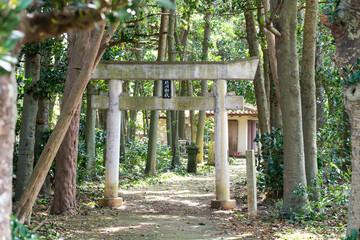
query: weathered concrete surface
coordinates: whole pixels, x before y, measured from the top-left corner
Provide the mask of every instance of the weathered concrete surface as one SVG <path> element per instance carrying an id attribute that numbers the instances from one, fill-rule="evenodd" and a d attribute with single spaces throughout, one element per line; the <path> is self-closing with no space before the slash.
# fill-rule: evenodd
<path id="1" fill-rule="evenodd" d="M 120 202 L 115 199 L 118 198 L 119 170 L 120 139 L 120 126 L 121 112 L 118 108 L 119 101 L 119 97 L 122 91 L 122 82 L 115 80 L 110 80 L 109 85 L 109 92 L 110 94 L 108 115 L 107 128 L 108 129 L 107 133 L 106 156 L 105 183 L 104 197 L 108 200 L 101 201 L 98 203 L 110 203 L 109 199 L 114 199 L 113 203 L 114 202 Z"/>
<path id="2" fill-rule="evenodd" d="M 119 102 L 119 109 L 124 110 L 215 110 L 215 97 L 175 97 L 171 99 L 164 99 L 160 97 L 120 97 Z M 230 110 L 234 109 L 235 110 L 243 109 L 244 105 L 244 98 L 241 96 L 226 96 L 225 104 L 226 108 Z M 95 95 L 92 98 L 92 108 L 97 109 L 109 109 L 109 97 L 105 96 Z"/>
<path id="3" fill-rule="evenodd" d="M 127 80 L 164 80 L 168 79 L 173 80 L 215 80 L 219 79 L 228 80 L 253 80 L 255 75 L 259 60 L 258 58 L 248 58 L 240 60 L 228 62 L 101 62 L 93 73 L 92 79 L 97 79 L 108 80 L 112 79 Z"/>
<path id="4" fill-rule="evenodd" d="M 248 207 L 248 211 L 251 212 L 256 212 L 257 210 L 257 193 L 256 180 L 256 176 L 255 159 L 254 150 L 247 150 L 246 153 L 246 165 L 247 185 L 247 189 Z"/>
<path id="5" fill-rule="evenodd" d="M 227 90 L 227 82 L 224 80 L 215 80 L 214 92 L 216 100 L 215 117 L 215 167 L 216 199 L 212 202 L 211 206 L 214 208 L 219 208 L 230 209 L 235 207 L 235 202 L 230 200 L 230 185 L 229 174 L 228 151 L 228 125 L 227 112 L 225 106 L 225 98 Z"/>

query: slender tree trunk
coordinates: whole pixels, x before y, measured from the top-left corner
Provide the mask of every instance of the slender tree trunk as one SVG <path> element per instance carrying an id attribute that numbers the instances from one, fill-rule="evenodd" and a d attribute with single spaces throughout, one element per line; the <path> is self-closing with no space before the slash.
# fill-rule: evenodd
<path id="1" fill-rule="evenodd" d="M 303 43 L 300 82 L 301 80 L 301 96 L 304 143 L 305 163 L 307 185 L 312 185 L 316 176 L 318 171 L 317 160 L 317 151 L 316 138 L 317 134 L 316 129 L 316 98 L 315 75 L 316 35 L 317 29 L 317 24 L 318 0 L 306 0 L 306 5 L 303 35 Z M 313 191 L 313 195 L 317 195 L 317 193 Z"/>
<path id="2" fill-rule="evenodd" d="M 196 146 L 199 147 L 199 152 L 197 155 L 197 163 L 199 164 L 203 163 L 204 153 L 204 136 L 205 122 L 206 112 L 202 110 L 198 112 L 200 113 L 199 114 L 197 131 L 196 140 Z M 204 20 L 205 24 L 204 29 L 204 37 L 202 45 L 202 55 L 201 60 L 203 61 L 207 61 L 208 59 L 208 55 L 210 39 L 211 31 L 211 11 L 207 10 L 205 13 Z M 208 85 L 206 80 L 205 80 L 201 82 L 201 91 L 202 95 L 205 95 L 208 91 Z"/>
<path id="3" fill-rule="evenodd" d="M 125 131 L 126 121 L 124 111 L 125 113 L 124 109 L 121 114 L 120 125 L 120 159 L 120 163 L 124 163 L 126 158 L 126 142 L 125 135 L 126 135 Z M 123 89 L 125 89 L 124 87 Z"/>
<path id="4" fill-rule="evenodd" d="M 64 138 L 68 128 L 77 108 L 81 101 L 83 93 L 87 85 L 94 67 L 95 59 L 100 45 L 102 33 L 104 28 L 100 26 L 100 29 L 96 31 L 96 35 L 93 39 L 91 46 L 84 65 L 83 64 L 81 73 L 77 78 L 72 87 L 72 91 L 69 93 L 68 100 L 64 103 L 63 112 L 60 116 L 56 125 L 35 167 L 28 184 L 19 202 L 17 212 L 16 210 L 16 215 L 21 223 L 30 218 L 32 207 L 43 183 L 49 170 L 53 160 Z"/>
<path id="5" fill-rule="evenodd" d="M 179 124 L 178 131 L 179 139 L 185 139 L 185 111 L 178 111 L 178 120 L 179 118 L 178 126 Z M 180 94 L 181 96 L 185 96 L 186 81 L 180 81 Z"/>
<path id="6" fill-rule="evenodd" d="M 180 160 L 179 149 L 179 123 L 178 119 L 179 115 L 178 112 L 180 111 L 173 110 L 171 111 L 167 111 L 167 118 L 169 117 L 168 113 L 171 113 L 171 133 L 172 163 L 172 169 L 181 164 Z M 167 36 L 168 58 L 169 61 L 177 61 L 177 55 L 175 43 L 175 34 L 176 18 L 175 9 L 170 12 L 169 19 L 169 24 Z M 176 94 L 175 81 L 172 81 L 173 97 Z"/>
<path id="7" fill-rule="evenodd" d="M 196 140 L 196 123 L 195 114 L 193 110 L 190 110 L 189 113 L 190 121 L 191 139 L 191 144 L 195 144 Z M 193 97 L 193 85 L 191 80 L 190 79 L 187 83 L 187 87 L 188 95 L 189 96 Z"/>
<path id="8" fill-rule="evenodd" d="M 159 115 L 159 111 L 151 111 L 151 115 L 149 133 L 148 151 L 145 172 L 145 174 L 150 175 L 156 175 L 156 162 L 157 140 L 158 123 Z M 160 34 L 159 40 L 158 61 L 164 61 L 166 53 L 166 34 Z M 161 20 L 160 33 L 164 33 L 167 32 L 168 24 L 168 14 L 167 16 L 168 10 L 163 8 L 161 13 L 166 13 L 161 16 Z M 161 96 L 161 86 L 159 81 L 155 81 L 154 86 L 154 96 Z"/>
<path id="9" fill-rule="evenodd" d="M 36 129 L 36 117 L 38 109 L 38 98 L 34 98 L 33 91 L 28 92 L 31 88 L 31 86 L 27 86 L 25 92 L 23 102 L 23 108 L 22 112 L 20 133 L 19 152 L 17 167 L 17 173 L 15 193 L 15 199 L 17 202 L 20 198 L 31 176 L 34 164 L 35 137 Z M 39 80 L 40 76 L 40 54 L 26 54 L 25 59 L 25 78 L 32 78 L 32 84 Z"/>
<path id="10" fill-rule="evenodd" d="M 130 120 L 129 133 L 129 137 L 128 141 L 133 141 L 135 140 L 136 132 L 136 123 L 137 111 L 135 110 L 130 110 Z M 138 96 L 140 88 L 140 84 L 139 80 L 135 80 L 134 83 L 134 91 L 133 96 Z M 142 60 L 142 56 L 141 51 L 136 51 L 135 54 L 137 62 Z M 137 43 L 135 46 L 136 48 L 140 48 L 141 47 L 140 44 Z"/>
<path id="11" fill-rule="evenodd" d="M 315 78 L 316 90 L 316 117 L 317 121 L 316 124 L 316 128 L 317 132 L 321 131 L 323 128 L 325 124 L 325 110 L 324 97 L 325 99 L 324 93 L 324 89 L 323 84 L 321 80 L 321 78 Z M 316 70 L 320 70 L 318 69 L 323 66 L 323 59 L 322 55 L 321 46 L 318 45 L 316 48 Z M 318 143 L 318 145 L 323 143 Z"/>
<path id="12" fill-rule="evenodd" d="M 270 132 L 270 122 L 268 104 L 265 87 L 265 84 L 261 69 L 261 65 L 260 63 L 257 69 L 254 81 L 254 85 L 256 100 L 257 105 L 260 130 L 262 134 Z M 247 40 L 249 48 L 250 56 L 255 56 L 260 57 L 259 44 L 257 39 L 257 35 L 255 21 L 254 14 L 253 10 L 249 10 L 249 11 L 245 13 L 246 26 Z"/>
<path id="13" fill-rule="evenodd" d="M 172 135 L 173 139 L 172 156 L 173 156 L 172 161 L 172 168 L 174 168 L 181 165 L 179 147 L 179 143 L 178 139 L 179 137 L 178 133 L 179 121 L 177 121 L 179 111 L 172 111 L 172 120 L 173 118 L 172 125 L 173 134 Z"/>
<path id="14" fill-rule="evenodd" d="M 288 0 L 282 2 L 278 16 L 276 27 L 281 34 L 281 37 L 276 37 L 276 49 L 278 64 L 278 70 L 281 99 L 281 106 L 283 123 L 284 161 L 284 187 L 283 210 L 287 213 L 291 213 L 291 210 L 297 211 L 307 203 L 307 195 L 298 196 L 293 192 L 299 185 L 306 186 L 305 162 L 304 155 L 301 102 L 299 79 L 299 67 L 296 43 L 297 39 L 297 0 Z"/>
<path id="15" fill-rule="evenodd" d="M 35 147 L 35 162 L 37 162 L 38 158 L 42 152 L 43 148 L 44 147 L 46 143 L 44 140 L 44 135 L 49 128 L 50 102 L 48 99 L 44 98 L 40 98 L 38 101 L 38 109 L 36 123 Z M 44 183 L 41 189 L 41 193 L 48 195 L 53 195 L 53 192 L 51 190 L 51 185 L 50 174 L 48 174 Z"/>
<path id="16" fill-rule="evenodd" d="M 8 240 L 12 239 L 11 234 L 10 220 L 12 205 L 12 165 L 13 153 L 15 138 L 15 127 L 17 116 L 16 100 L 17 98 L 17 90 L 15 76 L 13 75 L 0 76 L 0 137 L 1 141 L 0 148 L 0 193 L 1 198 L 0 205 L 0 235 L 3 239 Z"/>
<path id="17" fill-rule="evenodd" d="M 91 98 L 95 93 L 95 89 L 94 85 L 90 82 L 89 81 L 86 92 L 87 104 L 86 114 L 85 133 L 85 138 L 86 150 L 88 159 L 86 165 L 86 174 L 90 179 L 94 179 L 96 173 L 95 168 L 96 157 L 95 144 L 95 136 L 96 114 L 96 110 L 91 108 Z"/>
<path id="18" fill-rule="evenodd" d="M 269 97 L 270 103 L 270 117 L 271 127 L 278 128 L 282 127 L 282 114 L 280 104 L 280 92 L 278 74 L 278 61 L 276 55 L 275 42 L 275 38 L 274 34 L 269 31 L 265 31 L 267 42 L 269 58 L 270 66 L 270 70 L 269 68 L 271 74 L 269 75 L 270 79 L 270 99 Z M 262 0 L 264 7 L 266 13 L 270 11 L 270 0 Z M 276 6 L 276 2 L 272 1 L 271 7 L 274 8 Z"/>

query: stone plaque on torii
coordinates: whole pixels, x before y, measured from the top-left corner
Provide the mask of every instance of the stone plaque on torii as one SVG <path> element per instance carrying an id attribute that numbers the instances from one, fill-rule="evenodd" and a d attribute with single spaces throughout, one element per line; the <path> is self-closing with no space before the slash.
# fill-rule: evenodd
<path id="1" fill-rule="evenodd" d="M 230 199 L 230 191 L 228 153 L 228 132 L 227 109 L 243 109 L 244 103 L 242 96 L 227 96 L 227 80 L 253 80 L 258 66 L 258 58 L 248 58 L 240 60 L 228 62 L 101 62 L 95 70 L 91 79 L 109 80 L 109 96 L 92 96 L 92 108 L 101 109 L 108 109 L 105 182 L 104 198 L 99 200 L 100 206 L 118 206 L 122 204 L 122 200 L 118 195 L 119 173 L 120 137 L 120 128 L 121 110 L 214 110 L 215 130 L 215 169 L 216 199 L 211 202 L 211 208 L 231 209 L 235 207 L 235 201 Z M 168 99 L 160 97 L 137 97 L 121 96 L 122 90 L 122 85 L 120 80 L 167 80 L 165 79 L 178 80 L 214 80 L 214 96 L 192 97 L 175 97 Z"/>

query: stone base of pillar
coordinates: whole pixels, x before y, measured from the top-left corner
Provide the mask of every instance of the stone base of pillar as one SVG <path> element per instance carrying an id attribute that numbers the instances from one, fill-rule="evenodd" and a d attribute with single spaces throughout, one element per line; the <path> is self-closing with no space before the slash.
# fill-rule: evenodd
<path id="1" fill-rule="evenodd" d="M 212 200 L 211 203 L 211 208 L 216 209 L 230 210 L 235 208 L 236 206 L 236 201 L 234 200 L 221 201 L 217 200 Z"/>
<path id="2" fill-rule="evenodd" d="M 107 198 L 99 199 L 99 206 L 104 207 L 118 207 L 122 205 L 123 203 L 123 199 L 119 197 L 117 198 Z"/>

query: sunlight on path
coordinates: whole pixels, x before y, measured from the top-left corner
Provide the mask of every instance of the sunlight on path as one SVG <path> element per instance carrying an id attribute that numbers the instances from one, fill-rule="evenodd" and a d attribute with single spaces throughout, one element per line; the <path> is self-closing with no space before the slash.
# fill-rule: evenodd
<path id="1" fill-rule="evenodd" d="M 166 179 L 159 184 L 147 186 L 135 186 L 128 189 L 120 189 L 119 194 L 124 200 L 124 205 L 118 208 L 108 209 L 102 208 L 85 216 L 74 216 L 67 219 L 66 223 L 72 230 L 68 232 L 68 239 L 185 239 L 238 239 L 242 237 L 233 235 L 231 230 L 228 230 L 224 227 L 229 224 L 228 219 L 232 211 L 228 211 L 214 210 L 210 208 L 210 202 L 215 196 L 214 173 L 207 173 L 204 175 L 199 175 L 186 177 L 172 176 Z M 236 182 L 243 181 L 245 173 L 245 162 L 242 161 L 230 166 L 231 176 L 232 182 Z"/>

